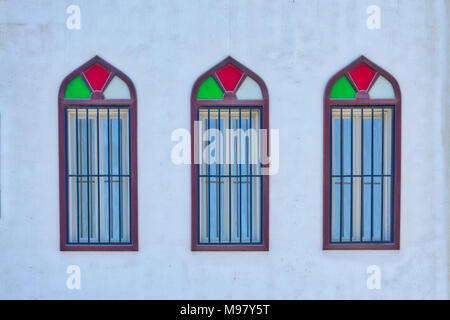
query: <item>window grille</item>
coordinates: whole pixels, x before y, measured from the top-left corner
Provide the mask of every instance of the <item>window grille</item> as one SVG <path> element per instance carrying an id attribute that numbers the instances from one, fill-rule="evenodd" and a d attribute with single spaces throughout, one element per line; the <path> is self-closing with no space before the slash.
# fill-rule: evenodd
<path id="1" fill-rule="evenodd" d="M 401 100 L 400 89 L 397 82 L 393 76 L 366 58 L 362 56 L 333 76 L 326 86 L 324 101 L 324 143 L 323 236 L 323 249 L 399 249 L 400 237 L 400 181 L 401 129 Z"/>
<path id="2" fill-rule="evenodd" d="M 201 128 L 199 136 L 205 139 L 203 148 L 199 148 L 200 152 L 199 158 L 203 155 L 202 159 L 207 161 L 199 165 L 199 225 L 199 244 L 224 244 L 261 243 L 262 211 L 261 197 L 263 184 L 261 177 L 260 144 L 259 128 L 261 127 L 262 107 L 223 107 L 200 107 L 198 117 L 201 124 Z"/>
<path id="3" fill-rule="evenodd" d="M 67 215 L 68 227 L 67 240 L 69 244 L 83 244 L 96 243 L 101 244 L 122 243 L 127 244 L 131 243 L 130 172 L 130 155 L 129 142 L 130 136 L 129 107 L 123 106 L 66 106 L 66 117 L 67 129 L 66 133 L 67 159 Z"/>

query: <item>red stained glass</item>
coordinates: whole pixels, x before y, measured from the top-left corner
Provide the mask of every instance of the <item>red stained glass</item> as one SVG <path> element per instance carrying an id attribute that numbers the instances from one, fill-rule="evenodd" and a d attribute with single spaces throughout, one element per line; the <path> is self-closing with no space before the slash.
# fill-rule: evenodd
<path id="1" fill-rule="evenodd" d="M 349 72 L 355 84 L 359 90 L 367 90 L 367 89 L 371 82 L 376 72 L 365 64 L 361 64 L 359 65 Z"/>
<path id="2" fill-rule="evenodd" d="M 217 75 L 225 90 L 228 91 L 234 91 L 235 88 L 241 78 L 242 74 L 242 72 L 231 64 L 229 64 L 218 71 L 217 70 Z"/>
<path id="3" fill-rule="evenodd" d="M 98 90 L 102 90 L 103 87 L 110 73 L 111 72 L 106 69 L 98 64 L 94 64 L 94 65 L 85 71 L 83 72 L 92 89 L 92 90 L 96 91 Z"/>

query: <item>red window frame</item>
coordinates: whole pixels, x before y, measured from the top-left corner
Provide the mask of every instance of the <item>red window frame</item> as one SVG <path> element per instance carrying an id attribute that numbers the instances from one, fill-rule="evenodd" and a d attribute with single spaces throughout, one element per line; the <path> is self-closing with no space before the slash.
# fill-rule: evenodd
<path id="1" fill-rule="evenodd" d="M 231 57 L 228 57 L 221 62 L 201 75 L 196 81 L 193 86 L 191 94 L 191 124 L 190 128 L 191 132 L 191 251 L 269 251 L 269 175 L 263 175 L 262 179 L 263 183 L 262 194 L 262 240 L 262 244 L 237 244 L 223 245 L 207 244 L 203 245 L 198 243 L 198 185 L 197 177 L 198 173 L 198 165 L 194 163 L 195 158 L 194 141 L 195 143 L 194 130 L 194 124 L 197 119 L 197 112 L 199 107 L 204 106 L 214 107 L 215 106 L 234 106 L 238 107 L 257 106 L 262 106 L 263 113 L 262 120 L 262 129 L 269 130 L 269 101 L 267 88 L 263 80 L 259 76 L 243 65 Z M 211 75 L 221 87 L 222 86 L 215 73 L 229 64 L 232 65 L 244 73 L 233 92 L 228 92 L 222 87 L 224 95 L 222 100 L 197 100 L 197 94 L 200 84 Z M 251 77 L 260 87 L 262 94 L 262 100 L 237 100 L 236 94 L 246 75 Z M 268 134 L 265 138 L 267 147 L 269 150 L 268 138 Z M 270 164 L 263 164 L 263 168 L 268 168 Z"/>
<path id="2" fill-rule="evenodd" d="M 400 202 L 401 180 L 401 95 L 400 88 L 395 78 L 389 73 L 362 55 L 357 59 L 334 75 L 327 83 L 324 96 L 323 140 L 324 138 L 323 151 L 324 156 L 323 161 L 323 250 L 396 250 L 400 249 Z M 330 240 L 330 174 L 330 114 L 331 106 L 354 106 L 356 105 L 394 105 L 394 123 L 395 127 L 394 138 L 394 187 L 393 191 L 394 201 L 394 214 L 393 243 L 331 243 Z M 363 62 L 375 71 L 375 75 L 372 81 L 366 90 L 357 91 L 355 99 L 331 99 L 330 94 L 333 84 L 342 76 L 347 75 L 348 79 L 352 82 L 352 78 L 348 77 L 348 73 Z M 372 86 L 380 75 L 387 79 L 392 84 L 395 95 L 395 99 L 371 99 L 368 93 Z M 355 83 L 351 84 L 356 88 Z"/>
<path id="3" fill-rule="evenodd" d="M 122 72 L 98 56 L 96 56 L 73 71 L 62 81 L 59 91 L 58 98 L 58 116 L 59 148 L 59 180 L 60 190 L 59 194 L 60 204 L 60 251 L 138 251 L 138 195 L 137 170 L 137 104 L 136 91 L 131 79 Z M 66 205 L 66 174 L 65 133 L 66 129 L 65 120 L 65 106 L 69 105 L 84 106 L 103 106 L 126 105 L 130 106 L 130 162 L 131 168 L 130 172 L 131 178 L 131 244 L 118 245 L 104 244 L 68 244 L 66 241 L 67 212 Z M 103 89 L 106 88 L 115 75 L 117 76 L 127 84 L 130 92 L 130 99 L 105 99 L 102 92 L 93 90 L 90 99 L 65 99 L 64 95 L 67 84 L 76 76 L 80 76 L 88 83 L 85 78 L 83 72 L 95 64 L 98 64 L 111 71 Z"/>

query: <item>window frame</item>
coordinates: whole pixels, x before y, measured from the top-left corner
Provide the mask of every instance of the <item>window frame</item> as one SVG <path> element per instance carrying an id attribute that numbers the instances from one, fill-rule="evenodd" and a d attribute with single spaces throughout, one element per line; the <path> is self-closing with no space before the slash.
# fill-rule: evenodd
<path id="1" fill-rule="evenodd" d="M 395 78 L 389 73 L 365 57 L 361 56 L 334 75 L 327 83 L 324 94 L 323 142 L 323 250 L 400 250 L 400 202 L 401 180 L 401 95 L 400 88 Z M 394 133 L 393 145 L 394 177 L 393 200 L 394 201 L 393 226 L 393 243 L 375 243 L 371 242 L 367 243 L 332 243 L 330 237 L 331 198 L 330 183 L 330 162 L 331 156 L 330 152 L 331 144 L 330 133 L 331 116 L 331 106 L 360 106 L 358 105 L 377 106 L 393 105 L 394 126 L 395 130 Z M 330 98 L 331 88 L 338 79 L 345 75 L 356 89 L 356 86 L 348 73 L 362 62 L 374 70 L 375 74 L 371 82 L 366 90 L 357 91 L 354 99 L 334 99 Z M 368 93 L 380 75 L 387 79 L 392 84 L 395 95 L 395 99 L 371 99 Z"/>
<path id="2" fill-rule="evenodd" d="M 137 165 L 137 104 L 136 91 L 131 79 L 122 72 L 98 56 L 95 56 L 90 60 L 77 68 L 64 78 L 59 89 L 58 100 L 58 115 L 59 167 L 60 231 L 60 251 L 138 251 L 138 196 Z M 129 106 L 130 128 L 130 144 L 129 148 L 130 156 L 130 174 L 131 180 L 130 184 L 131 200 L 130 208 L 131 212 L 131 244 L 69 244 L 67 241 L 67 203 L 66 166 L 66 144 L 65 137 L 67 126 L 65 119 L 65 111 L 67 106 L 95 106 L 99 107 L 104 106 L 120 106 L 123 105 Z M 83 72 L 94 64 L 98 64 L 106 68 L 111 72 L 103 87 L 104 90 L 115 76 L 117 76 L 126 83 L 130 92 L 130 99 L 105 99 L 101 91 L 94 91 L 93 89 L 89 99 L 65 99 L 64 96 L 67 84 L 76 76 L 81 76 L 89 87 L 89 83 L 85 78 Z"/>
<path id="3" fill-rule="evenodd" d="M 200 107 L 218 107 L 223 106 L 250 107 L 255 106 L 262 107 L 262 129 L 269 130 L 269 107 L 268 90 L 263 80 L 256 74 L 234 59 L 230 56 L 225 59 L 201 75 L 194 83 L 191 93 L 191 118 L 190 122 L 191 138 L 191 251 L 269 251 L 269 175 L 262 175 L 262 224 L 261 244 L 199 244 L 199 234 L 198 216 L 199 214 L 198 191 L 198 169 L 199 165 L 195 163 L 195 131 L 194 124 L 197 119 L 197 112 Z M 232 64 L 243 72 L 242 76 L 233 92 L 228 92 L 223 88 L 221 83 L 217 77 L 216 72 L 228 64 Z M 210 76 L 212 76 L 224 92 L 222 100 L 213 100 L 209 99 L 197 100 L 197 94 L 200 84 Z M 258 100 L 238 100 L 236 94 L 245 78 L 245 76 L 250 76 L 260 87 L 262 94 L 262 99 Z M 267 135 L 265 139 L 268 151 L 269 149 L 269 140 Z M 263 164 L 261 168 L 268 168 L 270 164 Z"/>

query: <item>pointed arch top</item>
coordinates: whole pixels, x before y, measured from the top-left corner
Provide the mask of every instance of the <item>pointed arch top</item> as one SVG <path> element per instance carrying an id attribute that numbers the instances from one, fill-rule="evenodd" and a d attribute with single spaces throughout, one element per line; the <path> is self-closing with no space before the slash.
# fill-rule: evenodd
<path id="1" fill-rule="evenodd" d="M 268 101 L 268 93 L 267 88 L 263 80 L 255 73 L 231 57 L 230 56 L 225 59 L 201 75 L 196 81 L 193 87 L 191 95 L 192 101 L 201 101 L 214 103 L 223 102 L 257 102 Z"/>
<path id="2" fill-rule="evenodd" d="M 351 102 L 360 103 L 370 102 L 391 103 L 396 103 L 400 101 L 401 94 L 398 83 L 394 77 L 388 72 L 364 56 L 360 57 L 338 72 L 328 81 L 325 91 L 325 101 L 353 103 Z"/>
<path id="3" fill-rule="evenodd" d="M 130 104 L 136 100 L 136 91 L 134 85 L 129 77 L 99 56 L 96 56 L 91 59 L 67 75 L 61 84 L 58 96 L 60 100 L 69 100 L 75 103 L 79 101 L 84 103 L 91 102 L 93 103 L 105 100 L 112 100 L 117 102 Z"/>

